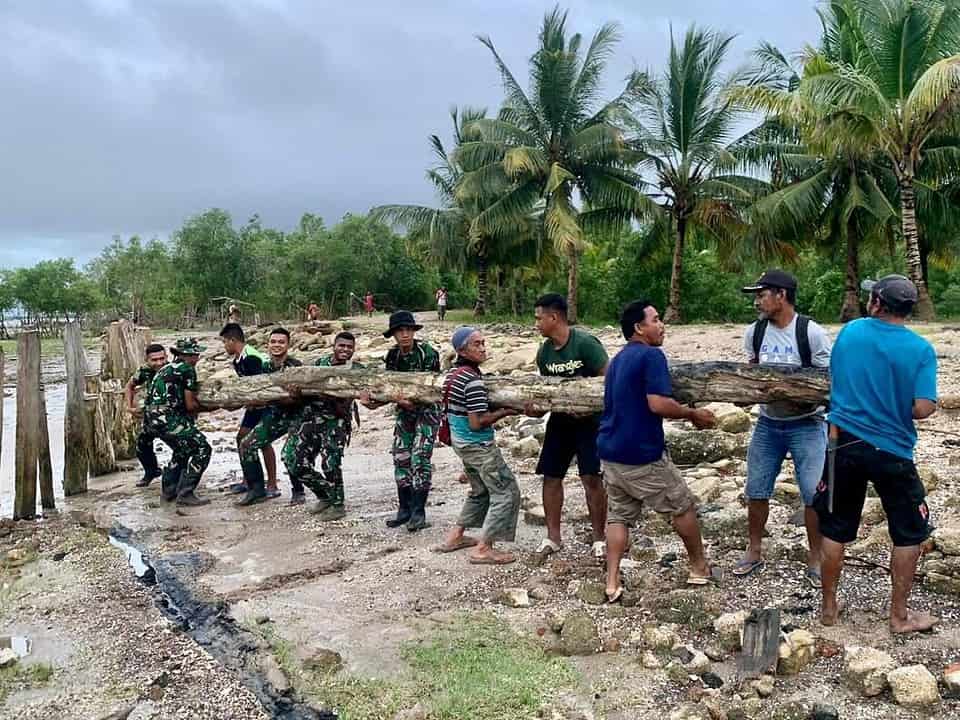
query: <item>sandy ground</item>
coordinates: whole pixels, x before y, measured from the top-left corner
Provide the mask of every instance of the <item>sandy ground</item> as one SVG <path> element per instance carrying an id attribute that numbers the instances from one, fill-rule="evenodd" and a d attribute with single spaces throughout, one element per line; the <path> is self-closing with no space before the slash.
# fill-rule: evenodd
<path id="1" fill-rule="evenodd" d="M 238 673 L 218 668 L 216 659 L 170 623 L 153 602 L 156 594 L 133 577 L 122 556 L 107 544 L 101 531 L 123 526 L 153 559 L 187 551 L 205 558 L 195 583 L 206 596 L 226 603 L 229 614 L 242 624 L 268 617 L 301 659 L 327 648 L 343 655 L 345 674 L 388 678 L 404 671 L 400 645 L 427 632 L 430 620 L 453 610 L 490 611 L 506 619 L 518 632 L 534 636 L 552 614 L 583 610 L 596 620 L 606 652 L 571 659 L 582 678 L 575 691 L 588 709 L 570 717 L 624 719 L 659 713 L 703 692 L 642 666 L 635 634 L 646 624 L 664 622 L 665 598 L 686 599 L 684 561 L 678 541 L 653 519 L 640 530 L 651 539 L 660 562 L 646 561 L 634 572 L 641 596 L 633 607 L 590 605 L 574 595 L 578 583 L 599 581 L 602 572 L 590 557 L 583 494 L 575 477 L 567 478 L 563 555 L 541 564 L 532 556 L 544 528 L 522 521 L 515 548 L 522 561 L 505 568 L 471 567 L 462 556 L 429 552 L 456 517 L 466 489 L 456 481 L 460 466 L 450 448 L 438 448 L 434 456 L 435 484 L 427 514 L 434 527 L 417 534 L 387 529 L 383 522 L 396 508 L 390 455 L 391 408 L 365 412 L 345 459 L 348 518 L 321 524 L 303 507 L 288 506 L 289 484 L 281 470 L 282 499 L 240 510 L 223 490 L 239 471 L 232 440 L 240 413 L 215 412 L 204 421 L 215 452 L 201 490 L 213 504 L 179 511 L 158 501 L 158 488 L 134 489 L 137 468 L 93 480 L 88 495 L 64 503 L 60 515 L 28 533 L 19 526 L 0 539 L 0 549 L 32 547 L 38 559 L 1 578 L 0 628 L 35 639 L 34 661 L 52 662 L 55 674 L 44 688 L 14 692 L 1 707 L 5 718 L 100 718 L 134 706 L 132 717 L 221 718 L 266 717 Z M 893 639 L 885 626 L 890 581 L 884 570 L 862 565 L 847 567 L 843 582 L 850 606 L 842 626 L 822 629 L 816 621 L 817 595 L 802 580 L 802 530 L 787 523 L 795 508 L 788 501 L 774 504 L 769 531 L 783 558 L 769 562 L 763 574 L 699 593 L 708 615 L 767 606 L 781 607 L 786 624 L 811 629 L 822 646 L 868 645 L 886 650 L 901 664 L 923 662 L 936 674 L 960 658 L 960 599 L 916 590 L 915 605 L 935 608 L 945 621 L 934 635 Z M 798 677 L 778 678 L 775 695 L 762 704 L 762 718 L 790 700 L 829 700 L 845 718 L 918 718 L 926 715 L 895 706 L 888 693 L 870 701 L 854 695 L 839 683 L 841 660 L 826 650 Z M 960 429 L 955 416 L 942 413 L 922 423 L 917 462 L 938 472 L 942 485 L 930 499 L 936 524 L 958 523 L 956 467 L 960 464 Z M 742 326 L 688 326 L 669 330 L 665 350 L 672 361 L 741 360 Z M 941 393 L 960 394 L 960 335 L 955 327 L 917 326 L 939 349 Z M 528 355 L 538 342 L 531 328 L 490 327 L 494 367 L 508 355 Z M 540 486 L 529 461 L 521 462 L 507 452 L 528 506 L 539 503 Z M 385 320 L 356 320 L 363 334 L 357 359 L 381 357 L 387 347 L 373 333 Z M 728 570 L 740 556 L 744 540 L 735 536 L 712 540 L 710 556 Z M 725 703 L 735 703 L 735 658 L 727 653 L 711 667 L 726 683 L 716 694 Z M 495 601 L 505 587 L 538 588 L 533 608 L 506 608 Z M 701 649 L 717 643 L 712 631 L 691 625 L 679 628 L 681 639 Z M 611 352 L 621 345 L 613 328 L 596 329 Z M 960 717 L 958 702 L 943 702 L 935 717 Z M 431 323 L 424 333 L 439 340 L 453 329 Z M 743 477 L 743 463 L 723 469 L 723 477 Z M 863 555 L 885 563 L 885 550 Z"/>

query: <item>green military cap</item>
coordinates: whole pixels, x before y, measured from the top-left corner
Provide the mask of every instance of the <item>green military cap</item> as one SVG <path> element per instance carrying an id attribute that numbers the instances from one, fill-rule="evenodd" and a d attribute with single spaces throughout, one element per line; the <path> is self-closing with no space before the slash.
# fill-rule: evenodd
<path id="1" fill-rule="evenodd" d="M 171 352 L 178 355 L 198 355 L 207 348 L 206 346 L 200 345 L 197 338 L 183 338 L 177 340 L 175 346 L 170 347 Z"/>

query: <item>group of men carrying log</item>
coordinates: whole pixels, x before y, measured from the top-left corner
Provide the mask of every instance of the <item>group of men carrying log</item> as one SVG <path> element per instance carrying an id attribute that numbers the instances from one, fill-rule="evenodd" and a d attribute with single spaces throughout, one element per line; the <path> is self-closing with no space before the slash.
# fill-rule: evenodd
<path id="1" fill-rule="evenodd" d="M 929 514 L 912 456 L 917 436 L 913 420 L 927 417 L 936 410 L 936 356 L 930 343 L 904 326 L 917 298 L 916 288 L 902 275 L 864 282 L 870 317 L 846 324 L 832 347 L 825 329 L 795 311 L 797 282 L 790 274 L 772 269 L 743 292 L 752 294 L 760 319 L 745 333 L 744 346 L 749 362 L 775 366 L 831 368 L 830 408 L 779 401 L 762 406 L 747 455 L 748 548 L 731 572 L 740 578 L 764 570 L 761 542 L 776 479 L 789 452 L 803 503 L 809 550 L 805 580 L 822 591 L 821 622 L 836 624 L 843 609 L 837 593 L 845 545 L 856 538 L 869 480 L 873 483 L 884 507 L 893 544 L 890 626 L 895 633 L 928 630 L 937 619 L 906 607 L 922 543 L 930 535 Z M 607 599 L 613 604 L 621 599 L 620 562 L 644 507 L 669 517 L 688 554 L 690 586 L 718 583 L 722 572 L 706 558 L 694 497 L 667 452 L 662 419 L 688 420 L 700 430 L 716 425 L 710 410 L 685 406 L 674 400 L 663 344 L 665 328 L 654 305 L 642 299 L 625 307 L 619 320 L 626 345 L 611 361 L 597 338 L 567 322 L 565 298 L 549 293 L 535 302 L 536 325 L 545 340 L 537 352 L 538 371 L 549 377 L 604 377 L 603 413 L 587 417 L 550 413 L 538 463 L 547 533 L 536 552 L 544 556 L 562 551 L 563 480 L 575 456 L 584 487 L 592 530 L 592 554 L 607 565 Z M 459 456 L 470 489 L 458 520 L 435 550 L 447 553 L 467 549 L 471 564 L 513 563 L 516 555 L 496 549 L 494 543 L 514 541 L 521 499 L 518 484 L 494 439 L 494 424 L 520 410 L 491 407 L 481 366 L 488 357 L 481 329 L 458 327 L 450 339 L 457 359 L 444 378 L 442 402 L 418 402 L 397 396 L 392 454 L 398 498 L 398 512 L 386 525 L 416 531 L 427 527 L 426 508 L 432 481 L 432 454 L 439 435 Z M 245 495 L 238 504 L 245 507 L 278 496 L 271 444 L 286 434 L 282 457 L 291 479 L 293 504 L 304 503 L 306 487 L 318 498 L 315 510 L 324 521 L 345 517 L 342 458 L 357 416 L 356 400 L 304 395 L 294 384 L 284 384 L 288 397 L 274 404 L 246 408 L 237 439 L 244 481 L 230 488 Z M 147 347 L 147 364 L 127 385 L 131 410 L 135 386 L 147 385 L 143 429 L 137 452 L 145 470 L 141 486 L 162 475 L 162 497 L 188 506 L 207 503 L 194 492 L 210 458 L 210 447 L 193 421 L 199 410 L 195 365 L 203 348 L 194 340 L 177 341 L 172 363 L 160 345 Z M 430 344 L 415 337 L 421 327 L 410 312 L 393 313 L 384 335 L 396 341 L 384 359 L 387 371 L 440 373 L 440 355 Z M 239 375 L 279 372 L 301 363 L 288 356 L 289 332 L 278 327 L 270 334 L 267 357 L 247 345 L 239 324 L 225 325 L 220 335 Z M 320 366 L 354 367 L 355 336 L 343 331 L 334 338 L 333 353 L 315 362 Z M 160 472 L 152 445 L 159 438 L 174 450 L 169 466 Z M 362 391 L 356 399 L 369 408 L 377 405 Z M 530 405 L 523 414 L 538 415 Z"/>

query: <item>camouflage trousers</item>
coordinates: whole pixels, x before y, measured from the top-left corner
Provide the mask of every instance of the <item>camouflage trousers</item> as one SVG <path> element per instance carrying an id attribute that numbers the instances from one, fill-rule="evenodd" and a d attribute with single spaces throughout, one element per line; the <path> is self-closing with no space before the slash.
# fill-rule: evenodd
<path id="1" fill-rule="evenodd" d="M 515 539 L 520 505 L 520 491 L 514 475 L 507 465 L 500 450 L 495 444 L 485 445 L 470 444 L 466 445 L 454 445 L 454 450 L 463 463 L 465 472 L 470 482 L 471 489 L 465 501 L 457 524 L 464 528 L 481 528 L 482 539 L 489 541 L 500 540 L 511 542 Z"/>
<path id="2" fill-rule="evenodd" d="M 440 423 L 439 405 L 432 405 L 425 408 L 418 408 L 412 411 L 397 410 L 392 450 L 396 483 L 399 488 L 408 487 L 417 490 L 429 491 L 431 487 L 432 473 L 432 456 Z"/>
<path id="3" fill-rule="evenodd" d="M 195 490 L 203 473 L 209 464 L 212 451 L 209 444 L 192 417 L 178 413 L 171 413 L 165 408 L 146 408 L 144 416 L 144 434 L 161 440 L 171 448 L 173 455 L 169 466 L 180 468 L 179 482 L 175 489 L 171 486 L 175 476 L 170 478 L 170 484 L 163 487 L 164 495 L 169 496 L 184 494 Z M 167 484 L 167 475 L 163 479 Z"/>
<path id="4" fill-rule="evenodd" d="M 308 487 L 319 499 L 327 501 L 336 506 L 344 505 L 344 490 L 342 468 L 342 458 L 351 433 L 351 423 L 349 418 L 340 418 L 332 415 L 307 412 L 292 425 L 282 452 L 282 459 L 291 479 L 295 479 Z M 315 464 L 318 454 L 321 459 L 321 469 L 317 471 Z"/>
<path id="5" fill-rule="evenodd" d="M 238 441 L 238 448 L 241 464 L 260 462 L 259 455 L 260 451 L 285 435 L 296 425 L 300 418 L 299 413 L 279 412 L 274 409 L 267 409 L 257 424 Z M 295 491 L 302 490 L 302 484 L 291 474 L 291 483 Z"/>
<path id="6" fill-rule="evenodd" d="M 147 426 L 147 421 L 145 416 L 141 430 L 137 437 L 136 446 L 136 455 L 146 475 L 153 477 L 160 475 L 159 465 L 154 445 L 155 441 L 160 438 L 152 432 Z"/>

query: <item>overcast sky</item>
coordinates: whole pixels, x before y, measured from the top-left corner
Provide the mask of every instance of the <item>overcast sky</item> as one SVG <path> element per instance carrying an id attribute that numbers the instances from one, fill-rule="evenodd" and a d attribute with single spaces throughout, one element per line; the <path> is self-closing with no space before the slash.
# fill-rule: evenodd
<path id="1" fill-rule="evenodd" d="M 522 0 L 5 0 L 0 5 L 0 133 L 4 171 L 0 175 L 0 267 L 28 264 L 44 258 L 73 257 L 84 263 L 116 234 L 166 237 L 189 216 L 214 206 L 229 209 L 238 225 L 256 211 L 268 226 L 290 229 L 305 210 L 321 214 L 330 225 L 348 212 L 361 213 L 380 203 L 433 201 L 423 173 L 431 159 L 426 137 L 433 131 L 448 135 L 448 107 L 458 103 L 497 109 L 501 96 L 499 78 L 488 51 L 473 36 L 490 34 L 504 59 L 526 86 L 526 60 L 534 49 L 540 20 L 553 3 Z M 739 35 L 731 58 L 739 64 L 761 38 L 791 52 L 816 39 L 819 27 L 812 0 L 591 0 L 563 4 L 570 9 L 569 27 L 589 37 L 605 20 L 620 23 L 623 37 L 606 78 L 612 94 L 632 67 L 660 69 L 666 56 L 671 22 L 677 34 L 693 21 Z"/>

